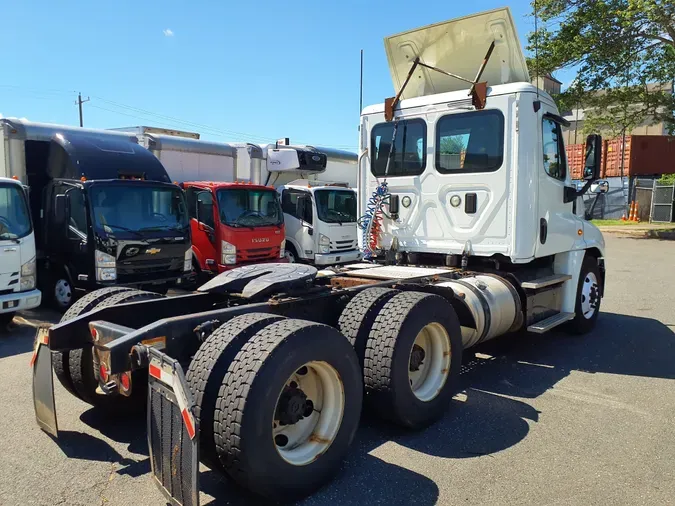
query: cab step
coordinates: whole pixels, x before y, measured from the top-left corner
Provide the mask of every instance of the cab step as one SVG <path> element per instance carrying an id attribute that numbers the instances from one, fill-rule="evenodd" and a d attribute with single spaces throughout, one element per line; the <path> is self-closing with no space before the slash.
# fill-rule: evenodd
<path id="1" fill-rule="evenodd" d="M 546 332 L 566 322 L 571 320 L 575 317 L 575 313 L 567 313 L 561 312 L 531 325 L 526 329 L 530 332 L 541 334 Z"/>
<path id="2" fill-rule="evenodd" d="M 564 283 L 564 282 L 569 280 L 573 277 L 571 275 L 563 274 L 556 274 L 536 279 L 522 282 L 521 285 L 522 288 L 528 290 L 537 290 L 551 286 Z"/>

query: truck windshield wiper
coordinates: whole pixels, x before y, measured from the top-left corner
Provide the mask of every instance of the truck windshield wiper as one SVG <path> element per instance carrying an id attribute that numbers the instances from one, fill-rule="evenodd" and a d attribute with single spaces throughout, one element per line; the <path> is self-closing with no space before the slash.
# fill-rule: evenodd
<path id="1" fill-rule="evenodd" d="M 104 223 L 103 228 L 107 227 L 112 229 L 116 229 L 132 233 L 133 234 L 142 239 L 147 239 L 147 237 L 141 231 L 130 229 L 130 228 L 119 225 L 113 224 L 105 224 Z"/>

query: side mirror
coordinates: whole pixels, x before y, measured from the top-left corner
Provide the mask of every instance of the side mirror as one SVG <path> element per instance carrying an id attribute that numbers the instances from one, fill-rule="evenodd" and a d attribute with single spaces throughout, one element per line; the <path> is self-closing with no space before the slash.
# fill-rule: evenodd
<path id="1" fill-rule="evenodd" d="M 594 181 L 600 178 L 602 155 L 602 138 L 600 135 L 592 134 L 588 136 L 586 141 L 585 162 L 583 177 L 585 181 Z"/>
<path id="2" fill-rule="evenodd" d="M 603 193 L 607 193 L 609 190 L 609 185 L 608 181 L 604 180 L 600 180 L 591 186 L 591 192 L 600 194 Z"/>
<path id="3" fill-rule="evenodd" d="M 54 219 L 58 226 L 65 226 L 68 220 L 68 200 L 66 194 L 56 195 L 54 209 Z"/>

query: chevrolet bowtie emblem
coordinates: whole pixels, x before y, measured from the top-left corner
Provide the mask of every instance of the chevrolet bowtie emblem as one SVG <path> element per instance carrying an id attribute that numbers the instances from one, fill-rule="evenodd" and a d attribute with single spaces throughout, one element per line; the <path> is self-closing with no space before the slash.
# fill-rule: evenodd
<path id="1" fill-rule="evenodd" d="M 151 248 L 144 251 L 148 254 L 153 255 L 158 253 L 162 250 L 158 248 Z"/>

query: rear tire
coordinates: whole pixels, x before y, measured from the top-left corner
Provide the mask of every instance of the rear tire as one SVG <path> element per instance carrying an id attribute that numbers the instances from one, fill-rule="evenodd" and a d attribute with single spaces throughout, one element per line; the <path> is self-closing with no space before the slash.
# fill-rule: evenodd
<path id="1" fill-rule="evenodd" d="M 595 258 L 590 256 L 586 256 L 582 263 L 576 295 L 575 314 L 575 318 L 567 324 L 567 331 L 573 334 L 582 335 L 592 331 L 595 326 L 599 314 L 601 301 L 600 292 L 600 286 L 601 274 Z"/>
<path id="2" fill-rule="evenodd" d="M 186 376 L 187 381 L 195 401 L 195 415 L 200 425 L 200 460 L 213 469 L 222 469 L 216 450 L 214 439 L 214 415 L 218 394 L 228 369 L 237 354 L 248 340 L 259 331 L 268 325 L 284 318 L 276 315 L 261 313 L 251 313 L 235 317 L 217 328 L 204 342 L 200 347 L 190 364 Z"/>
<path id="3" fill-rule="evenodd" d="M 95 359 L 93 351 L 93 344 L 76 350 L 71 350 L 69 358 L 69 368 L 74 389 L 82 400 L 96 407 L 107 409 L 125 411 L 136 410 L 144 406 L 147 392 L 147 370 L 137 370 L 132 372 L 132 388 L 130 396 L 116 395 L 100 395 L 96 393 L 99 382 L 98 364 Z M 161 294 L 136 290 L 132 290 L 115 294 L 99 303 L 94 309 L 99 309 L 125 303 L 163 298 Z"/>
<path id="4" fill-rule="evenodd" d="M 100 303 L 110 297 L 121 292 L 127 292 L 133 289 L 125 287 L 108 287 L 93 291 L 85 295 L 72 305 L 60 319 L 60 323 L 65 322 L 90 311 Z M 61 384 L 66 390 L 76 397 L 81 398 L 74 388 L 70 372 L 69 362 L 71 350 L 62 352 L 56 351 L 52 351 L 52 361 L 54 373 Z"/>
<path id="5" fill-rule="evenodd" d="M 290 500 L 306 496 L 324 484 L 338 469 L 358 427 L 363 390 L 357 356 L 347 340 L 333 327 L 301 320 L 287 319 L 270 324 L 260 331 L 244 345 L 229 367 L 218 396 L 214 425 L 216 446 L 220 459 L 229 475 L 239 484 L 264 497 L 276 500 Z M 308 395 L 303 399 L 303 383 L 288 380 L 300 374 L 321 387 L 307 389 Z M 294 416 L 300 416 L 299 420 L 289 420 Z M 279 430 L 289 432 L 287 438 Z M 306 400 L 317 402 L 310 406 Z"/>
<path id="6" fill-rule="evenodd" d="M 377 315 L 385 304 L 388 301 L 399 292 L 393 289 L 376 287 L 363 290 L 350 301 L 340 315 L 338 323 L 338 328 L 343 335 L 345 335 L 354 348 L 358 357 L 362 370 L 363 368 L 366 345 L 370 331 Z"/>
<path id="7" fill-rule="evenodd" d="M 435 421 L 444 413 L 458 387 L 463 348 L 459 321 L 453 308 L 447 300 L 437 295 L 415 292 L 402 292 L 391 298 L 376 317 L 366 345 L 364 369 L 364 381 L 369 405 L 374 408 L 374 412 L 395 423 L 410 428 L 421 428 Z"/>

